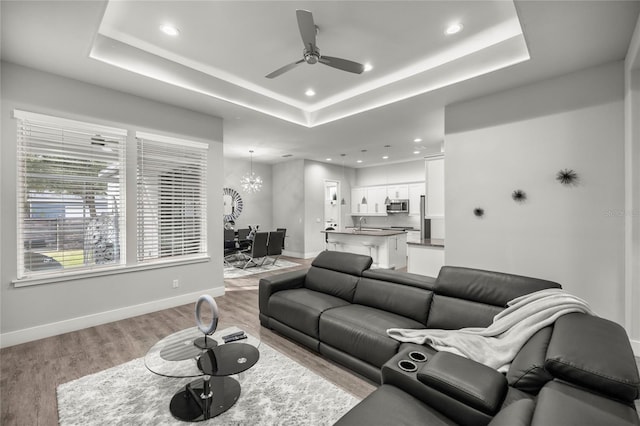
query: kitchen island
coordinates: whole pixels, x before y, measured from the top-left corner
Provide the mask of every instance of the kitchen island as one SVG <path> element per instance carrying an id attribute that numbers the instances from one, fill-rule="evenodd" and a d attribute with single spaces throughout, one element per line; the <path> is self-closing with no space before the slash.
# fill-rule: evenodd
<path id="1" fill-rule="evenodd" d="M 418 241 L 408 243 L 408 263 L 407 272 L 433 277 L 437 277 L 441 268 L 445 263 L 444 239 L 423 239 Z"/>
<path id="2" fill-rule="evenodd" d="M 382 268 L 404 268 L 407 264 L 407 233 L 403 230 L 362 229 L 355 228 L 351 229 L 320 231 L 326 233 L 327 249 L 332 250 L 368 255 L 372 256 L 373 262 L 373 267 Z"/>

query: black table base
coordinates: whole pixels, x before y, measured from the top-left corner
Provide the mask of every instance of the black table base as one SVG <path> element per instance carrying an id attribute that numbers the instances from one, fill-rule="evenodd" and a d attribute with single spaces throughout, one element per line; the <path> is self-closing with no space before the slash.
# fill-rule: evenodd
<path id="1" fill-rule="evenodd" d="M 210 380 L 197 380 L 189 384 L 182 390 L 175 394 L 170 403 L 170 411 L 175 418 L 183 421 L 194 422 L 206 420 L 217 416 L 226 411 L 234 405 L 240 396 L 241 390 L 241 386 L 237 380 L 224 376 L 226 377 L 211 377 Z"/>

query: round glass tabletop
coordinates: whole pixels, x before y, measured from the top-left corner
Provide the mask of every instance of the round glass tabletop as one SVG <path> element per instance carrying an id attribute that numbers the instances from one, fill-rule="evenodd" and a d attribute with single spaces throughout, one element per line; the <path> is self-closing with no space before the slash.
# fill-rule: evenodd
<path id="1" fill-rule="evenodd" d="M 198 377 L 204 374 L 197 362 L 208 350 L 195 345 L 197 340 L 201 342 L 204 335 L 196 326 L 172 334 L 158 341 L 147 353 L 144 360 L 146 368 L 156 374 L 169 377 L 181 378 L 188 377 Z M 243 371 L 242 364 L 248 364 L 253 365 L 256 361 L 248 362 L 252 356 L 253 350 L 259 348 L 260 340 L 246 332 L 247 338 L 224 344 L 223 336 L 245 331 L 247 327 L 233 326 L 218 330 L 206 339 L 215 341 L 213 351 L 218 355 L 218 370 L 215 375 L 223 376 L 240 372 L 229 368 L 232 364 L 228 358 L 233 356 L 234 360 L 233 365 L 237 364 L 238 369 Z M 206 366 L 205 370 L 210 370 L 210 356 L 202 360 Z M 245 348 L 244 345 L 250 345 L 252 348 Z M 228 347 L 223 349 L 223 345 Z M 232 347 L 228 345 L 237 345 Z"/>

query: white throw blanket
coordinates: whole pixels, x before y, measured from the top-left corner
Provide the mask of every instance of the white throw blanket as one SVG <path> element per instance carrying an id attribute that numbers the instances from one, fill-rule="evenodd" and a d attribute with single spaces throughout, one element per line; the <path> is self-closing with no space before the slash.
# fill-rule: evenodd
<path id="1" fill-rule="evenodd" d="M 560 289 L 546 289 L 513 299 L 507 303 L 507 308 L 495 316 L 491 325 L 486 328 L 465 328 L 458 330 L 424 329 L 388 329 L 387 334 L 398 341 L 429 345 L 438 350 L 451 352 L 471 359 L 503 372 L 507 371 L 514 357 L 531 336 L 541 329 L 551 324 L 560 316 L 574 312 L 580 312 L 594 315 L 585 301 Z"/>

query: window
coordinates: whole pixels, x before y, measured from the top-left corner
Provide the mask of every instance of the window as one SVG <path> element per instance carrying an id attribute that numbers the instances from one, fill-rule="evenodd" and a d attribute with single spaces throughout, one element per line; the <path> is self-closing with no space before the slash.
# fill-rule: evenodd
<path id="1" fill-rule="evenodd" d="M 206 255 L 206 215 L 207 211 L 206 196 L 207 168 L 207 144 L 181 140 L 137 132 L 137 260 L 140 262 L 190 256 L 197 257 Z"/>
<path id="2" fill-rule="evenodd" d="M 125 197 L 125 130 L 58 118 L 15 110 L 14 114 L 17 120 L 18 132 L 18 279 L 49 273 L 64 273 L 125 263 Z"/>

